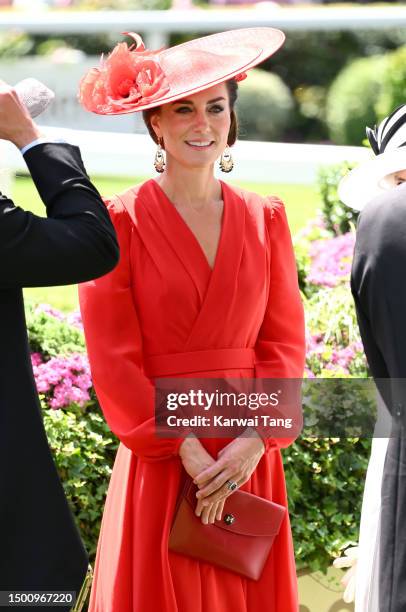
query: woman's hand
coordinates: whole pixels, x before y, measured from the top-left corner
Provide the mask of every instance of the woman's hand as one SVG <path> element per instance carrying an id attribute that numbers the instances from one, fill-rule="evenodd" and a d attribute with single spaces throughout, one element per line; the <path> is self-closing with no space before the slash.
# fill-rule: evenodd
<path id="1" fill-rule="evenodd" d="M 248 481 L 264 453 L 264 445 L 259 435 L 255 433 L 254 437 L 238 437 L 225 447 L 219 452 L 217 461 L 212 464 L 199 474 L 194 480 L 200 490 L 196 493 L 198 500 L 202 502 L 202 507 L 205 508 L 207 503 L 210 506 L 221 501 L 224 503 L 226 498 L 233 493 L 227 486 L 227 481 L 235 482 L 239 487 Z"/>
<path id="2" fill-rule="evenodd" d="M 343 596 L 344 603 L 352 603 L 355 599 L 356 578 L 359 553 L 359 546 L 347 548 L 344 552 L 344 556 L 334 559 L 333 566 L 336 568 L 349 568 L 341 580 L 341 583 L 345 589 Z"/>
<path id="3" fill-rule="evenodd" d="M 183 466 L 186 471 L 193 479 L 208 468 L 215 463 L 214 459 L 205 449 L 198 439 L 194 437 L 187 437 L 180 446 L 179 453 Z M 196 515 L 201 517 L 203 524 L 214 523 L 215 519 L 220 520 L 223 508 L 224 501 L 206 504 L 204 508 L 201 500 L 197 500 L 197 505 L 195 511 Z"/>

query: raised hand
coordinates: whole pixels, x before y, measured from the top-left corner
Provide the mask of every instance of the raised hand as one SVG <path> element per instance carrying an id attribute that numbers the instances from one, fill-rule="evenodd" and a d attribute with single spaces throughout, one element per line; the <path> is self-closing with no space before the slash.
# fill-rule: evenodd
<path id="1" fill-rule="evenodd" d="M 0 139 L 8 140 L 14 144 L 20 149 L 41 136 L 39 129 L 32 119 L 28 111 L 20 100 L 14 88 L 0 80 Z"/>

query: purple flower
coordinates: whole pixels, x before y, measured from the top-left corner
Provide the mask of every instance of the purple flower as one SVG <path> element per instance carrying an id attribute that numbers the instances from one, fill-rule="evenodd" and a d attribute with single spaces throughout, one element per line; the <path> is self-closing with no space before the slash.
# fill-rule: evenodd
<path id="1" fill-rule="evenodd" d="M 60 311 L 52 307 L 48 304 L 40 304 L 35 308 L 35 313 L 40 313 L 42 312 L 62 321 L 65 320 L 65 315 Z"/>
<path id="2" fill-rule="evenodd" d="M 40 304 L 35 308 L 35 313 L 44 313 L 55 318 L 60 321 L 64 322 L 82 331 L 83 331 L 83 326 L 80 311 L 74 311 L 68 314 L 64 314 L 62 311 L 58 310 L 47 304 Z"/>
<path id="3" fill-rule="evenodd" d="M 303 228 L 295 235 L 295 239 L 307 238 L 311 239 L 314 234 L 318 235 L 326 233 L 327 234 L 325 223 L 322 217 L 320 216 L 309 220 Z"/>
<path id="4" fill-rule="evenodd" d="M 355 241 L 355 237 L 354 233 L 350 232 L 333 238 L 327 239 L 317 240 L 311 243 L 310 249 L 311 265 L 307 280 L 310 284 L 328 287 L 333 287 L 344 281 L 348 281 L 350 273 Z"/>
<path id="5" fill-rule="evenodd" d="M 359 368 L 364 361 L 362 343 L 359 341 L 352 342 L 345 346 L 338 344 L 335 340 L 325 343 L 322 334 L 310 334 L 308 331 L 306 339 L 306 373 L 307 377 L 313 377 L 321 374 L 323 370 L 327 370 L 336 372 L 344 376 L 359 373 Z"/>
<path id="6" fill-rule="evenodd" d="M 82 331 L 83 331 L 83 325 L 81 317 L 81 314 L 79 310 L 77 310 L 67 315 L 66 319 L 67 323 L 77 328 Z"/>

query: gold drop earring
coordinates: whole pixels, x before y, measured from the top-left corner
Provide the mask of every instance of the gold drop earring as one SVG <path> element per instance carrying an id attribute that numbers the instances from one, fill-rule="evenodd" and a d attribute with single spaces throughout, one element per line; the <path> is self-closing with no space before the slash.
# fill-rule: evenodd
<path id="1" fill-rule="evenodd" d="M 234 166 L 234 163 L 231 152 L 230 147 L 227 145 L 221 156 L 219 164 L 220 168 L 222 172 L 228 173 L 232 171 Z"/>
<path id="2" fill-rule="evenodd" d="M 156 172 L 161 173 L 163 173 L 165 169 L 165 158 L 162 147 L 161 142 L 163 142 L 161 138 L 159 138 L 158 141 L 158 147 L 155 156 L 154 161 L 154 165 Z"/>

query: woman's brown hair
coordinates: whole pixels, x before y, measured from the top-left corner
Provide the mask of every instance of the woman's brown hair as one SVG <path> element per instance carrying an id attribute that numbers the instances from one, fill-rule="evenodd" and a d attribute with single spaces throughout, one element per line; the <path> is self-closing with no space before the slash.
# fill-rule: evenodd
<path id="1" fill-rule="evenodd" d="M 231 120 L 227 143 L 230 146 L 234 145 L 237 139 L 238 133 L 238 121 L 235 109 L 234 108 L 237 98 L 238 92 L 238 82 L 232 79 L 225 82 L 229 97 L 230 118 Z M 155 113 L 159 112 L 160 107 L 153 108 L 142 111 L 143 119 L 150 135 L 154 142 L 158 145 L 158 139 L 151 125 L 151 118 Z"/>

